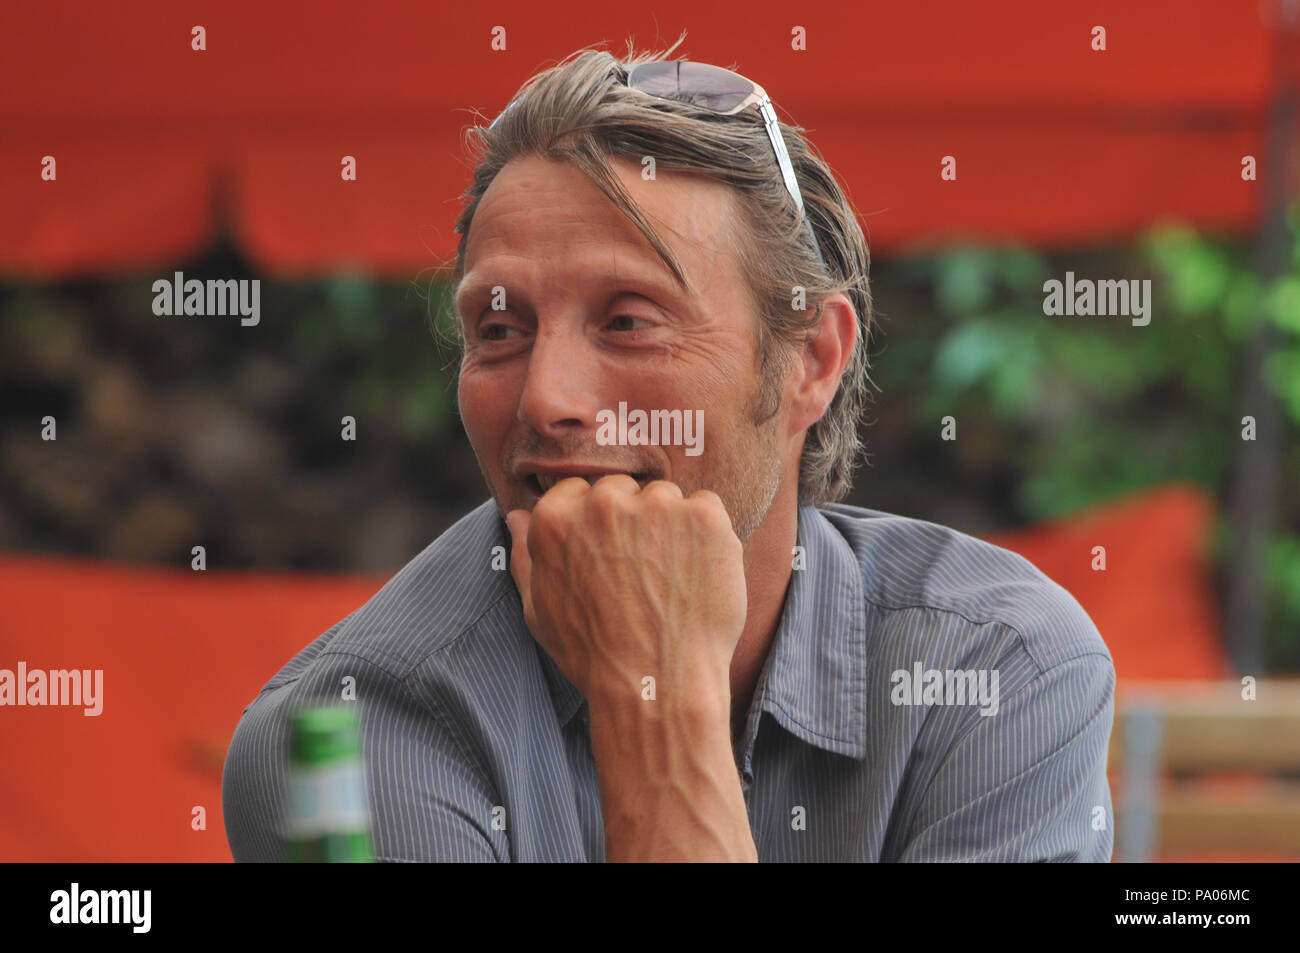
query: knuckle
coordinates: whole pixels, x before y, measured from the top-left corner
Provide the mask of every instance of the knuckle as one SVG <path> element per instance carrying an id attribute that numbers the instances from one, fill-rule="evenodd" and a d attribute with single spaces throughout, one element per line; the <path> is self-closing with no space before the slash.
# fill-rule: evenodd
<path id="1" fill-rule="evenodd" d="M 719 495 L 714 491 L 705 489 L 701 489 L 693 492 L 689 498 L 693 501 L 698 501 L 700 506 L 715 507 L 725 509 Z"/>
<path id="2" fill-rule="evenodd" d="M 600 494 L 601 498 L 625 494 L 628 488 L 636 489 L 637 485 L 634 479 L 626 474 L 610 474 L 600 478 L 591 488 L 591 494 Z"/>
<path id="3" fill-rule="evenodd" d="M 642 497 L 650 504 L 661 507 L 683 500 L 684 496 L 680 488 L 674 483 L 664 480 L 657 480 L 647 484 L 641 492 Z"/>
<path id="4" fill-rule="evenodd" d="M 536 503 L 532 512 L 530 527 L 530 535 L 535 534 L 553 535 L 558 532 L 564 520 L 564 509 L 557 499 L 544 497 Z"/>
<path id="5" fill-rule="evenodd" d="M 584 497 L 584 503 L 587 509 L 603 521 L 608 521 L 615 516 L 624 512 L 631 498 L 629 494 L 619 491 L 615 485 L 608 485 L 610 481 L 606 478 L 598 481 L 595 488 Z"/>
<path id="6" fill-rule="evenodd" d="M 690 499 L 698 519 L 705 527 L 714 532 L 728 534 L 734 536 L 731 519 L 720 497 L 712 491 L 703 490 L 695 492 Z"/>

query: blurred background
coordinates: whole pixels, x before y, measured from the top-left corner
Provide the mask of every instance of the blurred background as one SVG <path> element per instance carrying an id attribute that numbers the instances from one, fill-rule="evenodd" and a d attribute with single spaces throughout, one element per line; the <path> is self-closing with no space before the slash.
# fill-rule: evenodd
<path id="1" fill-rule="evenodd" d="M 455 254 L 453 223 L 471 171 L 460 141 L 465 126 L 495 115 L 527 77 L 591 42 L 659 50 L 687 31 L 679 56 L 733 67 L 766 86 L 783 118 L 805 128 L 855 202 L 872 246 L 874 403 L 862 428 L 868 449 L 849 503 L 949 525 L 1021 552 L 1081 600 L 1112 650 L 1119 680 L 1112 764 L 1117 861 L 1300 858 L 1300 267 L 1300 2 L 968 4 L 948 0 L 910 10 L 759 3 L 753 16 L 672 0 L 640 13 L 570 2 L 570 16 L 506 2 L 486 17 L 412 2 L 212 5 L 182 10 L 151 0 L 104 11 L 60 1 L 13 11 L 0 38 L 0 623 L 0 668 L 103 668 L 105 710 L 0 709 L 0 761 L 19 766 L 0 792 L 0 860 L 229 860 L 220 813 L 220 768 L 240 711 L 283 664 L 488 495 L 457 415 L 444 264 Z M 188 279 L 261 279 L 260 323 L 245 328 L 237 316 L 156 317 L 152 284 L 179 271 Z M 1043 283 L 1076 279 L 1151 281 L 1151 318 L 1045 316 Z M 356 158 L 356 181 L 339 176 L 344 156 Z M 356 418 L 356 440 L 341 439 L 343 417 Z"/>

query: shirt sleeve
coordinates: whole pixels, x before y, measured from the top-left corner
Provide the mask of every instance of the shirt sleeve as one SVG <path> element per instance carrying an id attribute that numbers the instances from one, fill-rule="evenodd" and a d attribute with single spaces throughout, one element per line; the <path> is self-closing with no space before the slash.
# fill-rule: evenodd
<path id="1" fill-rule="evenodd" d="M 306 705 L 358 704 L 372 848 L 376 860 L 396 862 L 488 862 L 509 860 L 504 832 L 492 830 L 495 800 L 485 773 L 474 762 L 449 719 L 419 703 L 404 681 L 368 660 L 344 653 L 326 653 L 286 681 L 273 680 L 245 710 L 232 738 L 223 773 L 223 812 L 229 846 L 236 862 L 284 860 L 284 826 L 289 780 L 289 724 L 292 714 Z M 345 679 L 350 676 L 355 701 L 343 701 Z"/>
<path id="2" fill-rule="evenodd" d="M 957 862 L 1108 862 L 1113 848 L 1112 806 L 1106 771 L 1109 740 L 1113 721 L 1114 669 L 1109 656 L 1089 653 L 1045 670 L 1000 704 L 997 714 L 975 717 L 975 724 L 962 735 L 934 776 L 923 797 L 900 861 Z"/>

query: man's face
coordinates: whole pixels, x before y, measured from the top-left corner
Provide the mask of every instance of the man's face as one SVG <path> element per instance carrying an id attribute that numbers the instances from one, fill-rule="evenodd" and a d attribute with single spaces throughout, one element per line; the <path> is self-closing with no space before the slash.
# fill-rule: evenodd
<path id="1" fill-rule="evenodd" d="M 639 166 L 618 158 L 610 161 L 624 185 L 678 257 L 696 294 L 683 291 L 645 237 L 575 166 L 538 157 L 508 162 L 481 199 L 470 230 L 463 281 L 455 299 L 466 342 L 458 388 L 462 418 L 480 466 L 500 510 L 532 509 L 542 492 L 559 478 L 625 472 L 642 484 L 658 478 L 675 482 L 686 495 L 705 488 L 719 494 L 742 541 L 764 521 L 792 453 L 784 409 L 762 424 L 756 424 L 760 387 L 756 317 L 731 244 L 732 212 L 726 186 L 696 177 L 660 173 L 656 180 L 642 180 Z M 602 445 L 597 439 L 599 411 L 617 412 L 621 401 L 631 411 L 702 411 L 703 452 L 690 456 L 681 445 L 639 446 Z M 494 288 L 504 290 L 504 310 L 493 310 Z"/>

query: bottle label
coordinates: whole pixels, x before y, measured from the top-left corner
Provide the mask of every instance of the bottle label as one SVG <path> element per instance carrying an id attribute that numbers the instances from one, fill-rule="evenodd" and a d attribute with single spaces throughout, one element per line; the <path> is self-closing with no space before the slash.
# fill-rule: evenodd
<path id="1" fill-rule="evenodd" d="M 368 815 L 366 807 L 362 766 L 359 759 L 320 766 L 295 765 L 290 782 L 290 809 L 288 831 L 289 839 L 302 840 L 336 832 L 364 831 L 368 829 Z"/>

